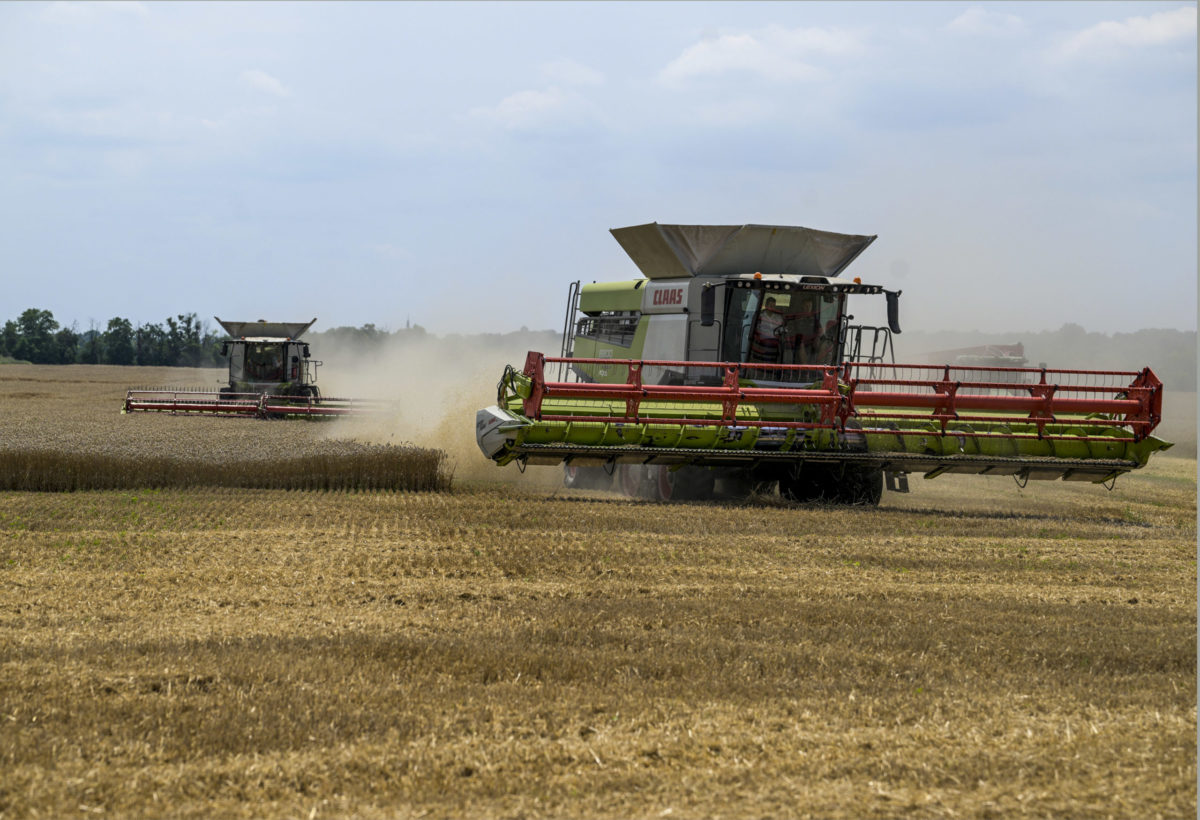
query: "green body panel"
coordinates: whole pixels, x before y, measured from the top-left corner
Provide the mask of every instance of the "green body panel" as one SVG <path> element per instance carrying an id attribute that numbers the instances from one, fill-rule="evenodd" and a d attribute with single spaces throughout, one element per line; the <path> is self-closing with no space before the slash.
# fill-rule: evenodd
<path id="1" fill-rule="evenodd" d="M 650 316 L 642 316 L 630 346 L 626 347 L 610 342 L 576 335 L 573 344 L 573 358 L 583 359 L 594 358 L 621 360 L 642 360 L 648 323 Z M 594 381 L 605 383 L 624 383 L 628 377 L 628 368 L 623 365 L 576 364 L 572 366 Z"/>
<path id="2" fill-rule="evenodd" d="M 605 311 L 641 311 L 643 288 L 647 282 L 646 278 L 609 283 L 595 283 L 584 285 L 580 288 L 579 310 L 586 314 L 593 315 Z"/>

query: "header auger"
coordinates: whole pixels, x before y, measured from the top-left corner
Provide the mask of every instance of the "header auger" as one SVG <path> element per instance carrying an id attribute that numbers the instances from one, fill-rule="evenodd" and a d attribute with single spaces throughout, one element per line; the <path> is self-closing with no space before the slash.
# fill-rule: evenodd
<path id="1" fill-rule="evenodd" d="M 660 498 L 705 498 L 716 492 L 739 494 L 774 483 L 790 499 L 875 504 L 884 489 L 907 490 L 907 474 L 963 473 L 1105 482 L 1145 464 L 1151 453 L 1171 445 L 1150 435 L 1161 419 L 1162 385 L 1152 371 L 1109 371 L 957 365 L 905 365 L 892 362 L 891 334 L 899 332 L 898 293 L 836 275 L 874 239 L 780 226 L 677 226 L 652 224 L 612 231 L 647 279 L 571 288 L 561 357 L 531 352 L 520 372 L 509 366 L 500 382 L 496 404 L 477 413 L 477 440 L 484 455 L 500 464 L 564 463 L 568 486 L 617 487 L 629 494 Z M 888 327 L 851 326 L 847 296 L 882 294 L 887 297 Z"/>
<path id="2" fill-rule="evenodd" d="M 166 388 L 129 389 L 122 412 L 149 411 L 190 414 L 210 414 L 267 418 L 301 417 L 315 418 L 343 416 L 380 409 L 379 402 L 322 396 L 316 382 L 316 369 L 323 363 L 310 358 L 310 344 L 299 339 L 317 320 L 304 323 L 258 322 L 230 322 L 214 317 L 231 337 L 222 343 L 222 355 L 228 356 L 229 372 L 228 384 L 216 391 Z"/>

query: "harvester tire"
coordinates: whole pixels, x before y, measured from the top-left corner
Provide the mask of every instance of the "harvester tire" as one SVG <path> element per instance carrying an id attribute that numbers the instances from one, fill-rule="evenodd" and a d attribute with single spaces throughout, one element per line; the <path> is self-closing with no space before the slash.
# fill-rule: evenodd
<path id="1" fill-rule="evenodd" d="M 845 505 L 878 505 L 883 492 L 883 473 L 881 469 L 871 467 L 805 464 L 797 475 L 780 481 L 780 495 L 790 500 L 802 502 L 821 502 Z"/>
<path id="2" fill-rule="evenodd" d="M 620 492 L 629 497 L 638 498 L 648 497 L 644 490 L 644 469 L 642 465 L 632 464 L 623 464 L 617 466 L 615 481 Z"/>
<path id="3" fill-rule="evenodd" d="M 876 468 L 852 466 L 848 465 L 836 486 L 836 496 L 833 500 L 839 504 L 877 506 L 880 502 L 883 490 L 883 470 Z"/>
<path id="4" fill-rule="evenodd" d="M 712 497 L 714 483 L 714 475 L 712 471 L 702 467 L 684 466 L 674 470 L 665 466 L 650 467 L 654 478 L 653 486 L 658 501 L 683 501 L 706 500 Z"/>
<path id="5" fill-rule="evenodd" d="M 780 480 L 779 485 L 780 494 L 786 499 L 799 502 L 832 501 L 835 490 L 832 473 L 828 466 L 819 464 L 804 464 L 796 475 Z"/>
<path id="6" fill-rule="evenodd" d="M 588 489 L 605 490 L 610 488 L 613 482 L 613 476 L 601 467 L 582 467 L 570 464 L 564 464 L 564 487 L 571 489 Z"/>

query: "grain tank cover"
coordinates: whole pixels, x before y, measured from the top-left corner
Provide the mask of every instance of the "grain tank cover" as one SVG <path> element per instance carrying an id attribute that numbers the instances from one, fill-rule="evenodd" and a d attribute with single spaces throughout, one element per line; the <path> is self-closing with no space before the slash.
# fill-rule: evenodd
<path id="1" fill-rule="evenodd" d="M 316 318 L 306 323 L 268 322 L 264 320 L 252 321 L 224 321 L 218 317 L 214 317 L 224 330 L 233 338 L 251 337 L 256 338 L 275 338 L 296 340 L 316 322 Z"/>
<path id="2" fill-rule="evenodd" d="M 801 227 L 759 225 L 666 225 L 651 223 L 643 225 L 614 229 L 610 231 L 648 280 L 711 275 L 729 275 L 755 272 L 809 276 L 835 276 L 853 261 L 877 236 L 840 234 Z"/>

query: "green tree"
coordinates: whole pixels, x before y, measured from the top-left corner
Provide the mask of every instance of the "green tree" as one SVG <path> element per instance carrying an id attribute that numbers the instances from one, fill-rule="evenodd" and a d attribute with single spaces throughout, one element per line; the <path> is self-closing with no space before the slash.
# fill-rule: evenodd
<path id="1" fill-rule="evenodd" d="M 146 323 L 138 327 L 135 333 L 135 357 L 137 365 L 150 366 L 160 366 L 168 363 L 167 358 L 167 334 L 161 325 Z"/>
<path id="2" fill-rule="evenodd" d="M 134 332 L 131 322 L 127 319 L 119 317 L 111 318 L 103 335 L 104 363 L 119 365 L 131 365 L 135 362 Z"/>
<path id="3" fill-rule="evenodd" d="M 96 326 L 95 320 L 89 320 L 89 329 L 82 334 L 81 340 L 80 362 L 86 364 L 99 364 L 101 360 L 101 333 Z"/>
<path id="4" fill-rule="evenodd" d="M 18 358 L 25 359 L 36 364 L 57 363 L 58 357 L 57 345 L 54 335 L 59 326 L 50 311 L 31 308 L 26 310 L 18 317 L 17 324 L 20 338 L 14 355 Z"/>
<path id="5" fill-rule="evenodd" d="M 17 356 L 16 350 L 20 340 L 20 333 L 17 324 L 11 320 L 7 320 L 0 332 L 0 355 L 8 356 L 16 358 Z"/>
<path id="6" fill-rule="evenodd" d="M 194 367 L 202 365 L 205 359 L 202 342 L 200 322 L 196 313 L 178 314 L 174 319 L 167 318 L 168 327 L 169 345 L 173 353 L 172 365 Z"/>
<path id="7" fill-rule="evenodd" d="M 73 328 L 63 327 L 54 334 L 54 344 L 56 363 L 65 364 L 71 364 L 77 361 L 79 341 L 79 335 Z"/>

